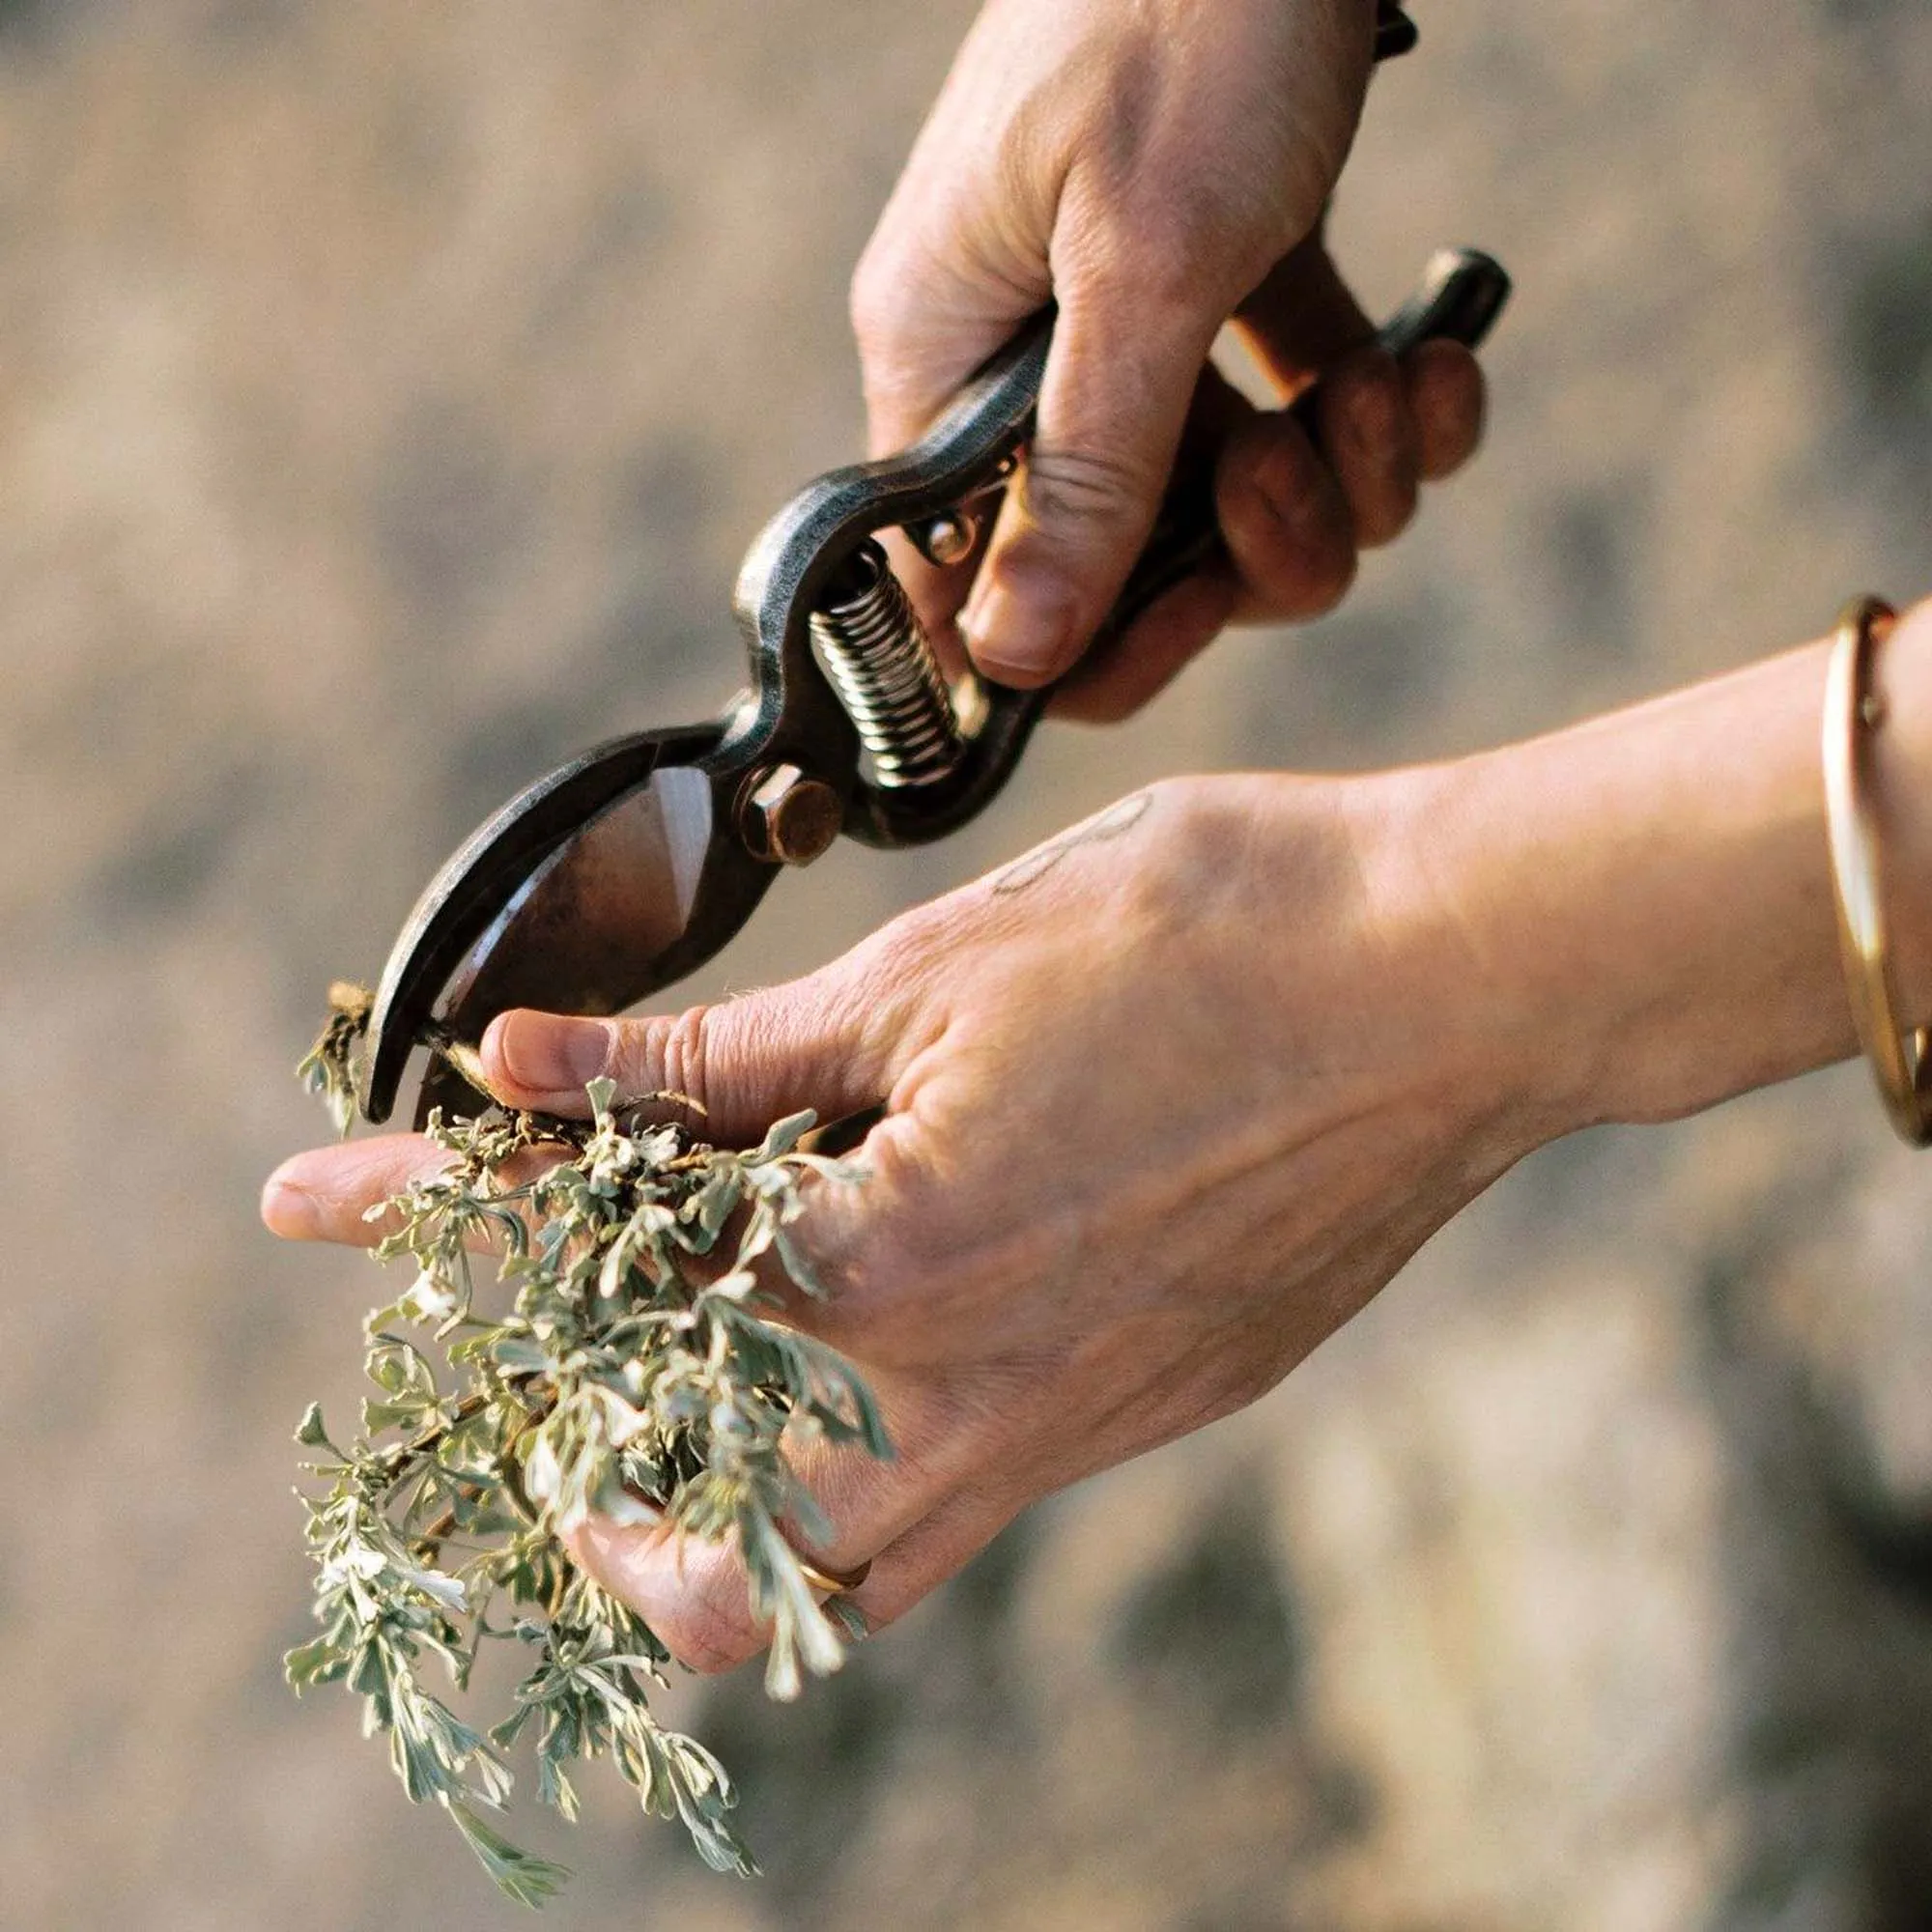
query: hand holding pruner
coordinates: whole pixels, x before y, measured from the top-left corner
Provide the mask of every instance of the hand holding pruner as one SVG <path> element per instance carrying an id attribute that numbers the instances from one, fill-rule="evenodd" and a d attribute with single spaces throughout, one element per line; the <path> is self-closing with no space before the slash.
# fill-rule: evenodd
<path id="1" fill-rule="evenodd" d="M 898 455 L 834 470 L 805 487 L 767 525 L 744 558 L 734 602 L 750 655 L 751 688 L 711 724 L 639 731 L 583 753 L 527 786 L 473 832 L 431 880 L 398 936 L 378 989 L 362 1073 L 361 1111 L 374 1122 L 392 1114 L 412 1050 L 476 1044 L 493 1016 L 516 1007 L 610 1015 L 671 985 L 712 958 L 745 924 L 781 870 L 816 859 L 842 834 L 878 847 L 911 846 L 943 837 L 981 811 L 1010 777 L 1051 691 L 1018 692 L 968 675 L 950 688 L 876 535 L 896 526 L 933 562 L 954 564 L 973 554 L 1024 457 L 1054 324 L 1045 311 L 973 379 L 924 438 Z M 1182 457 L 1150 539 L 1094 642 L 1103 645 L 1219 551 L 1211 463 Z M 1507 299 L 1510 280 L 1497 264 L 1475 251 L 1446 251 L 1433 260 L 1422 287 L 1379 333 L 1395 355 L 1437 336 L 1478 347 Z M 445 1050 L 432 1052 L 413 1110 L 474 1111 L 478 1098 Z M 1316 389 L 1293 407 L 1313 435 Z"/>

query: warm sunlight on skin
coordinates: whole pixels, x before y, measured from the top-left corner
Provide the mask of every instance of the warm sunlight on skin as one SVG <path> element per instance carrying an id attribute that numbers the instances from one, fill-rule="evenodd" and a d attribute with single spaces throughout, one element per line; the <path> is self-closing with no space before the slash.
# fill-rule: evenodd
<path id="1" fill-rule="evenodd" d="M 837 1531 L 827 1560 L 874 1567 L 853 1601 L 875 1627 L 903 1614 L 1036 1498 L 1227 1414 L 1264 1393 L 1372 1296 L 1445 1220 L 1530 1149 L 1592 1122 L 1670 1119 L 1853 1051 L 1836 947 L 1817 756 L 1824 648 L 1817 645 L 1582 726 L 1456 763 L 1361 779 L 1210 778 L 1157 784 L 978 883 L 900 918 L 809 978 L 705 1009 L 629 1022 L 506 1014 L 485 1037 L 493 1086 L 515 1105 L 578 1112 L 586 1078 L 696 1097 L 721 1140 L 745 1139 L 801 1107 L 832 1120 L 884 1100 L 888 1116 L 865 1143 L 866 1183 L 823 1186 L 799 1232 L 835 1298 L 794 1318 L 853 1359 L 877 1393 L 901 1454 L 891 1465 L 819 1452 L 803 1466 Z M 760 1646 L 734 1557 L 615 1526 L 585 1529 L 579 1551 L 688 1662 L 717 1669 Z M 1884 793 L 1900 879 L 1932 880 L 1932 605 L 1903 622 L 1886 650 Z M 264 1214 L 285 1236 L 367 1242 L 363 1212 L 423 1168 L 424 1144 L 403 1135 L 298 1154 L 270 1181 Z M 1912 1013 L 1932 1012 L 1931 892 L 1899 892 L 1899 970 Z"/>
<path id="2" fill-rule="evenodd" d="M 851 299 L 875 454 L 902 448 L 927 426 L 965 379 L 1051 297 L 1060 311 L 1022 488 L 1009 492 L 983 565 L 936 570 L 902 544 L 894 554 L 943 656 L 956 666 L 963 646 L 995 681 L 1030 688 L 1069 670 L 1118 591 L 1151 525 L 1185 424 L 1218 450 L 1215 495 L 1232 562 L 1179 586 L 1057 696 L 1059 713 L 1098 720 L 1122 717 L 1151 696 L 1232 618 L 1308 619 L 1335 606 L 1353 580 L 1358 552 L 1392 541 L 1412 520 L 1421 482 L 1449 475 L 1472 454 L 1482 431 L 1483 382 L 1473 355 L 1452 343 L 1428 344 L 1398 364 L 1372 344 L 1373 327 L 1322 248 L 1318 224 L 1354 137 L 1370 71 L 1372 9 L 1358 0 L 1235 0 L 1209 8 L 1179 0 L 1124 8 L 1109 0 L 991 0 L 970 33 L 857 270 Z M 1283 401 L 1323 374 L 1320 450 L 1284 412 L 1261 412 L 1205 364 L 1217 331 L 1230 321 Z"/>

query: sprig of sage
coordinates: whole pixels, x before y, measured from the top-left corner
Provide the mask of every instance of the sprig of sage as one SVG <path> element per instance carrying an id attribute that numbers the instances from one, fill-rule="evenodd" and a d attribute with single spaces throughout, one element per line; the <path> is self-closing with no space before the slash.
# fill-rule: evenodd
<path id="1" fill-rule="evenodd" d="M 811 1435 L 889 1459 L 892 1449 L 871 1394 L 840 1355 L 771 1314 L 777 1300 L 758 1271 L 773 1263 L 806 1294 L 821 1293 L 791 1236 L 810 1175 L 853 1179 L 854 1168 L 800 1149 L 813 1116 L 782 1120 L 750 1151 L 715 1148 L 651 1115 L 674 1095 L 622 1107 L 610 1081 L 591 1083 L 587 1122 L 492 1109 L 471 1120 L 432 1119 L 428 1135 L 450 1158 L 371 1216 L 393 1220 L 374 1253 L 412 1277 L 365 1324 L 365 1369 L 373 1386 L 355 1435 L 338 1444 L 312 1405 L 296 1438 L 314 1453 L 304 1500 L 320 1634 L 285 1659 L 295 1689 L 340 1682 L 362 1698 L 365 1734 L 382 1735 L 409 1798 L 440 1805 L 507 1896 L 535 1907 L 557 1891 L 567 1872 L 511 1843 L 482 1814 L 502 1811 L 514 1787 L 506 1753 L 523 1743 L 534 1750 L 537 1799 L 575 1819 L 577 1762 L 609 1756 L 651 1813 L 680 1818 L 708 1865 L 752 1876 L 755 1861 L 727 1818 L 737 1795 L 724 1765 L 698 1742 L 657 1723 L 648 1689 L 666 1684 L 670 1653 L 639 1616 L 575 1567 L 563 1538 L 593 1513 L 624 1524 L 666 1519 L 682 1535 L 737 1548 L 770 1640 L 764 1682 L 775 1699 L 795 1698 L 806 1675 L 836 1671 L 860 1626 L 839 1600 L 820 1604 L 790 1539 L 810 1547 L 828 1532 L 786 1450 Z M 300 1070 L 344 1124 L 353 1114 L 354 1058 L 368 1006 L 334 988 L 333 1018 Z M 509 1713 L 482 1729 L 450 1708 L 489 1642 L 508 1644 L 526 1660 Z M 495 1257 L 494 1281 L 479 1280 L 479 1252 Z"/>

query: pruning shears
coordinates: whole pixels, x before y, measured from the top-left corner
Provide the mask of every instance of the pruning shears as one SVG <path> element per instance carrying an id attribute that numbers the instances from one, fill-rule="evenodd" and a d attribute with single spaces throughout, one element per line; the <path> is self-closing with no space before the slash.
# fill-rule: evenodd
<path id="1" fill-rule="evenodd" d="M 877 535 L 896 526 L 934 563 L 955 564 L 974 554 L 1023 460 L 1054 325 L 1046 311 L 971 381 L 926 436 L 904 453 L 834 470 L 807 485 L 769 521 L 744 558 L 734 601 L 750 658 L 750 688 L 711 723 L 639 731 L 585 752 L 524 788 L 467 838 L 425 888 L 391 951 L 374 1004 L 358 1099 L 372 1122 L 391 1116 L 412 1050 L 433 1047 L 413 1108 L 419 1125 L 434 1107 L 472 1112 L 479 1100 L 447 1049 L 476 1043 L 493 1016 L 519 1005 L 582 1013 L 611 1014 L 669 986 L 712 958 L 745 924 L 781 870 L 812 862 L 841 835 L 887 849 L 941 838 L 983 810 L 1010 778 L 1051 692 L 1004 689 L 971 674 L 949 687 Z M 1152 534 L 1095 641 L 1102 645 L 1219 551 L 1210 457 L 1179 464 Z M 1511 288 L 1499 265 L 1472 250 L 1436 255 L 1419 290 L 1379 333 L 1395 355 L 1435 336 L 1480 345 Z M 1307 392 L 1293 411 L 1313 433 L 1316 394 Z"/>
<path id="2" fill-rule="evenodd" d="M 713 722 L 637 732 L 587 751 L 524 788 L 468 838 L 426 886 L 394 944 L 373 1003 L 357 1097 L 366 1119 L 380 1123 L 394 1111 L 412 1052 L 431 1049 L 413 1107 L 418 1126 L 435 1108 L 473 1112 L 481 1097 L 462 1071 L 492 1017 L 516 1006 L 610 1015 L 673 984 L 713 957 L 746 923 L 780 872 L 817 859 L 842 835 L 887 849 L 941 838 L 984 810 L 1009 779 L 1052 692 L 1007 690 L 970 673 L 949 686 L 877 534 L 896 526 L 934 564 L 961 564 L 978 549 L 1024 461 L 1055 323 L 1049 306 L 976 375 L 922 440 L 900 454 L 830 471 L 803 488 L 764 526 L 743 560 L 733 601 L 750 657 L 750 686 Z M 1214 508 L 1212 451 L 1183 446 L 1152 533 L 1094 643 L 1104 648 L 1167 591 L 1223 553 Z M 1447 250 L 1433 259 L 1420 289 L 1378 334 L 1395 355 L 1436 336 L 1480 346 L 1511 293 L 1505 270 L 1475 250 Z M 1374 50 L 1378 61 L 1408 51 L 1416 33 L 1395 0 L 1379 0 Z M 1316 438 L 1318 392 L 1311 388 L 1291 411 Z"/>

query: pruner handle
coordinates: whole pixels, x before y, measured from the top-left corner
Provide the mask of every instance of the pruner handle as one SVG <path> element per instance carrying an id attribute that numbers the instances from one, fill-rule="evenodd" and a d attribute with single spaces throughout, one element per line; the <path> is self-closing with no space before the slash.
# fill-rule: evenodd
<path id="1" fill-rule="evenodd" d="M 939 838 L 975 816 L 1002 789 L 1055 687 L 1023 692 L 983 682 L 982 715 L 963 765 L 940 794 L 899 793 L 862 783 L 847 815 L 846 830 L 865 842 L 885 846 L 914 845 Z M 954 459 L 954 479 L 983 498 L 999 489 L 1030 437 L 1056 318 L 1050 307 L 1034 320 L 973 379 L 919 450 L 930 459 Z M 1088 648 L 1102 649 L 1125 633 L 1157 600 L 1189 576 L 1226 556 L 1215 501 L 1214 450 L 1183 451 L 1144 550 Z M 1379 344 L 1397 357 L 1431 339 L 1454 340 L 1473 349 L 1481 346 L 1510 298 L 1511 278 L 1494 259 L 1473 248 L 1441 250 L 1431 260 L 1419 288 L 1378 333 Z M 1298 396 L 1288 412 L 1319 444 L 1320 383 Z M 993 504 L 977 505 L 982 526 L 991 522 Z M 917 542 L 922 525 L 907 519 Z"/>

